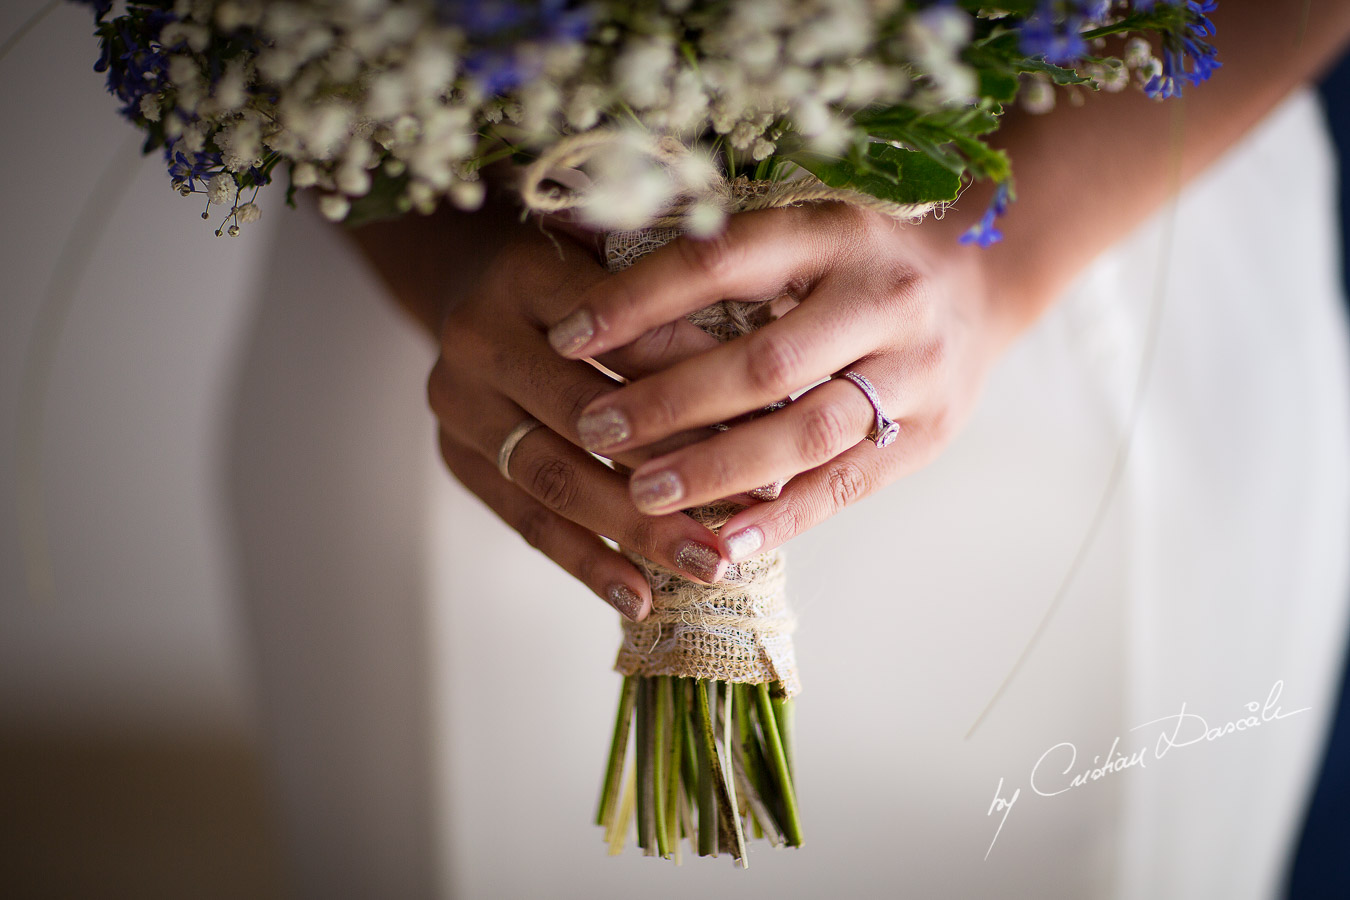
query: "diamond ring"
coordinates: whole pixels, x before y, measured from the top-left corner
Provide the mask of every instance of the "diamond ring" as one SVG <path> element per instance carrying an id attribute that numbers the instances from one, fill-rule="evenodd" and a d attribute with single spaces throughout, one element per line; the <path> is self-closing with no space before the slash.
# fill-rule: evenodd
<path id="1" fill-rule="evenodd" d="M 866 377 L 855 371 L 849 370 L 834 377 L 847 379 L 863 391 L 874 410 L 875 420 L 873 430 L 866 436 L 879 448 L 885 448 L 899 435 L 900 426 L 884 414 L 878 393 Z"/>

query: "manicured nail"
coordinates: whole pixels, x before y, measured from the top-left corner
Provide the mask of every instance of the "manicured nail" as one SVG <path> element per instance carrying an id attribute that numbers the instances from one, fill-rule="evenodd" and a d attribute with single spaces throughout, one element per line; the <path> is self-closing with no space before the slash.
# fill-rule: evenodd
<path id="1" fill-rule="evenodd" d="M 556 351 L 565 356 L 570 356 L 587 344 L 594 336 L 595 331 L 593 318 L 589 310 L 581 309 L 576 311 L 551 328 L 548 334 L 548 340 Z"/>
<path id="2" fill-rule="evenodd" d="M 614 584 L 608 589 L 607 596 L 608 602 L 625 617 L 632 621 L 638 621 L 643 603 L 642 598 L 637 593 L 627 586 L 622 584 Z"/>
<path id="3" fill-rule="evenodd" d="M 711 583 L 716 580 L 721 563 L 721 556 L 715 548 L 691 540 L 683 543 L 678 549 L 674 558 L 677 567 L 700 580 Z"/>
<path id="4" fill-rule="evenodd" d="M 770 501 L 778 498 L 781 494 L 782 489 L 784 485 L 784 481 L 780 479 L 746 493 L 755 500 Z"/>
<path id="5" fill-rule="evenodd" d="M 577 422 L 578 433 L 583 445 L 589 450 L 598 452 L 619 444 L 628 439 L 631 433 L 631 428 L 625 415 L 619 409 L 607 407 L 602 409 L 582 415 Z"/>
<path id="6" fill-rule="evenodd" d="M 746 559 L 754 554 L 764 545 L 764 535 L 759 528 L 752 526 L 734 533 L 725 539 L 729 559 L 736 562 Z"/>
<path id="7" fill-rule="evenodd" d="M 680 500 L 684 495 L 684 487 L 678 475 L 673 470 L 662 470 L 657 472 L 635 477 L 631 483 L 631 491 L 636 504 L 644 513 L 668 506 Z"/>

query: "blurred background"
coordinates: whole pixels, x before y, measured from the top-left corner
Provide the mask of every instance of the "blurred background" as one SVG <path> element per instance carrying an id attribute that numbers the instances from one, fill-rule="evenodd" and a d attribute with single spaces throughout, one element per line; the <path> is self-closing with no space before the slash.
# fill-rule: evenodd
<path id="1" fill-rule="evenodd" d="M 474 507 L 442 473 L 420 397 L 432 351 L 392 309 L 341 235 L 310 214 L 273 203 L 241 239 L 216 238 L 167 184 L 158 158 L 145 159 L 90 66 L 96 55 L 86 8 L 60 3 L 0 58 L 0 273 L 0 662 L 0 894 L 11 897 L 368 897 L 493 896 L 493 877 L 469 858 L 485 848 L 528 869 L 538 828 L 523 808 L 490 817 L 492 834 L 454 810 L 491 808 L 504 771 L 542 769 L 557 781 L 558 803 L 589 812 L 595 778 L 568 778 L 592 757 L 597 778 L 615 680 L 595 661 L 613 653 L 608 613 L 521 547 L 519 567 L 487 575 L 521 593 L 542 582 L 560 596 L 526 628 L 508 614 L 473 621 L 485 641 L 507 641 L 547 666 L 588 669 L 578 689 L 605 702 L 533 712 L 527 698 L 500 694 L 490 668 L 436 655 L 437 637 L 467 625 L 428 598 L 449 596 L 450 562 L 471 566 L 492 525 L 481 511 L 460 521 L 426 512 L 437 498 L 456 510 Z M 1348 896 L 1347 715 L 1341 718 L 1292 881 L 1294 897 Z M 537 715 L 538 743 L 528 747 L 476 734 L 484 749 L 435 765 L 436 748 L 450 746 L 451 715 L 487 722 L 494 716 Z M 1324 87 L 1338 135 L 1350 148 L 1350 67 L 1343 67 Z M 0 5 L 0 39 L 21 32 L 44 3 L 16 0 Z M 549 752 L 561 728 L 596 737 L 580 763 Z M 561 649 L 549 636 L 569 624 L 592 636 Z M 515 875 L 542 895 L 570 896 L 572 888 Z M 671 889 L 712 888 L 705 875 L 684 872 Z M 585 833 L 575 853 L 600 856 L 593 833 Z M 785 866 L 777 889 L 791 896 L 793 868 Z M 302 255 L 318 263 L 296 270 L 285 263 Z M 864 809 L 862 815 L 885 822 L 886 809 Z M 640 859 L 608 863 L 624 874 Z M 856 853 L 886 853 L 861 841 Z"/>

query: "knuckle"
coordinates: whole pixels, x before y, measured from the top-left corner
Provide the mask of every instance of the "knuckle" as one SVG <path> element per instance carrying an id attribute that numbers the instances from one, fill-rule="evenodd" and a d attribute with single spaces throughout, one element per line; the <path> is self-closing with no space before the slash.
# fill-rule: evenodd
<path id="1" fill-rule="evenodd" d="M 661 543 L 656 519 L 649 517 L 638 517 L 627 530 L 627 535 L 624 546 L 628 549 L 649 559 L 655 558 L 659 553 Z"/>
<path id="2" fill-rule="evenodd" d="M 575 423 L 585 409 L 601 396 L 612 392 L 610 388 L 596 385 L 585 379 L 579 379 L 560 386 L 558 398 L 561 406 L 565 413 L 565 422 Z"/>
<path id="3" fill-rule="evenodd" d="M 632 342 L 629 349 L 629 359 L 632 364 L 643 366 L 653 364 L 668 357 L 672 352 L 677 332 L 676 323 L 670 322 L 645 332 Z"/>
<path id="4" fill-rule="evenodd" d="M 726 231 L 715 236 L 704 239 L 685 237 L 676 240 L 675 245 L 681 256 L 682 262 L 695 274 L 714 281 L 719 281 L 727 274 L 735 269 L 737 253 Z"/>
<path id="5" fill-rule="evenodd" d="M 541 552 L 545 552 L 545 546 L 553 524 L 552 515 L 542 507 L 534 507 L 521 515 L 515 525 L 516 530 L 528 544 Z"/>
<path id="6" fill-rule="evenodd" d="M 804 416 L 797 439 L 799 456 L 812 467 L 833 458 L 853 443 L 848 432 L 848 423 L 838 407 L 831 405 L 823 405 L 810 410 Z"/>
<path id="7" fill-rule="evenodd" d="M 438 418 L 443 418 L 449 407 L 450 393 L 448 386 L 447 370 L 443 359 L 437 361 L 428 376 L 426 384 L 426 399 L 428 407 L 436 414 Z"/>
<path id="8" fill-rule="evenodd" d="M 526 474 L 526 483 L 528 491 L 548 508 L 562 512 L 572 507 L 577 500 L 579 488 L 574 467 L 568 461 L 555 457 L 546 457 L 534 463 Z"/>
<path id="9" fill-rule="evenodd" d="M 599 561 L 596 555 L 592 553 L 585 553 L 576 560 L 574 573 L 576 578 L 584 584 L 593 586 L 599 580 L 597 576 L 599 567 Z"/>
<path id="10" fill-rule="evenodd" d="M 841 509 L 866 495 L 870 488 L 870 480 L 862 468 L 851 462 L 840 462 L 828 471 L 826 480 L 830 498 L 835 509 Z"/>
<path id="11" fill-rule="evenodd" d="M 799 386 L 803 350 L 793 340 L 767 332 L 762 332 L 751 338 L 747 351 L 748 376 L 752 385 L 767 395 L 775 397 L 785 396 Z"/>
<path id="12" fill-rule="evenodd" d="M 801 533 L 808 527 L 810 520 L 808 512 L 803 506 L 803 500 L 799 494 L 779 501 L 774 514 L 766 523 L 771 531 L 775 543 L 782 543 Z"/>
<path id="13" fill-rule="evenodd" d="M 684 406 L 675 394 L 667 390 L 653 387 L 634 399 L 626 405 L 641 421 L 644 430 L 653 435 L 666 435 L 684 426 Z"/>

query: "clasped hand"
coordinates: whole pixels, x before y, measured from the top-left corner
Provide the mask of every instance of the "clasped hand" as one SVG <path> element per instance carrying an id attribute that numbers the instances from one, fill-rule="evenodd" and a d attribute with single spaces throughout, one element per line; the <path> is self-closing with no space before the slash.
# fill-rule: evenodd
<path id="1" fill-rule="evenodd" d="M 637 568 L 599 536 L 705 583 L 719 580 L 728 564 L 777 546 L 932 459 L 968 415 L 998 345 L 977 249 L 958 247 L 950 230 L 908 226 L 840 203 L 739 214 L 715 240 L 678 239 L 616 275 L 607 274 L 583 243 L 531 233 L 500 253 L 470 297 L 447 313 L 441 335 L 442 354 L 428 381 L 429 401 L 441 424 L 441 452 L 453 473 L 528 541 L 633 620 L 650 611 L 650 590 Z M 787 311 L 753 334 L 720 345 L 682 317 L 719 300 L 776 298 Z M 883 449 L 866 440 L 877 421 L 872 403 L 857 384 L 831 376 L 851 369 L 874 385 L 883 411 L 900 425 L 899 436 Z M 726 498 L 745 505 L 715 534 L 679 510 Z M 524 435 L 509 456 L 509 481 L 497 469 L 499 449 L 520 422 L 532 417 L 544 425 Z M 795 394 L 795 401 L 765 416 L 749 415 Z M 755 501 L 766 485 L 784 484 L 774 499 Z M 633 471 L 628 476 L 600 462 L 592 452 Z"/>

